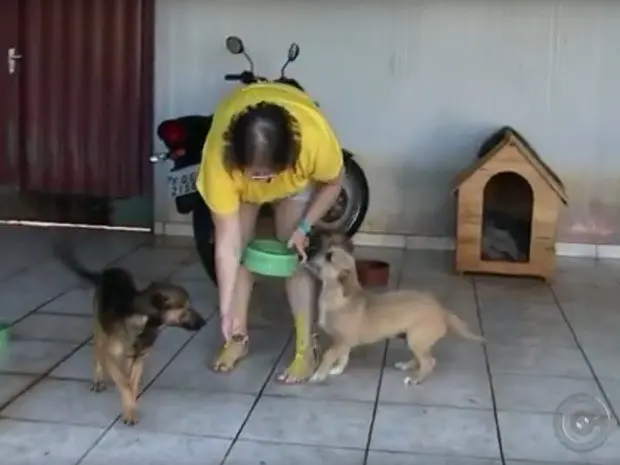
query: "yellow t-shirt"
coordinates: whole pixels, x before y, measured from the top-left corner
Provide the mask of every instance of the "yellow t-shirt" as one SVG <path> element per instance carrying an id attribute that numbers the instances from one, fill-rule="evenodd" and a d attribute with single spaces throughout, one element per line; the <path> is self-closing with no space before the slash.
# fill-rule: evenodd
<path id="1" fill-rule="evenodd" d="M 310 181 L 327 182 L 337 178 L 343 164 L 343 159 L 340 145 L 327 120 L 307 94 L 289 85 L 277 83 L 258 83 L 239 87 L 229 94 L 218 106 L 214 115 L 213 123 L 203 148 L 202 159 L 197 181 L 197 189 L 210 209 L 215 213 L 222 214 L 232 213 L 238 210 L 240 202 L 261 204 L 284 198 L 299 192 L 307 186 Z M 246 108 L 261 102 L 268 102 L 282 106 L 297 120 L 301 137 L 301 151 L 294 167 L 279 174 L 269 182 L 249 179 L 236 169 L 229 174 L 224 165 L 224 143 L 223 136 L 232 118 Z"/>

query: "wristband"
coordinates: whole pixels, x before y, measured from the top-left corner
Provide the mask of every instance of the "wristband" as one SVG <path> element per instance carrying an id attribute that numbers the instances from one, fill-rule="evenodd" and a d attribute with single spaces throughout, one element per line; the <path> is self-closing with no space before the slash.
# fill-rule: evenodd
<path id="1" fill-rule="evenodd" d="M 307 220 L 303 219 L 299 222 L 298 227 L 298 229 L 307 235 L 311 230 L 312 227 Z"/>

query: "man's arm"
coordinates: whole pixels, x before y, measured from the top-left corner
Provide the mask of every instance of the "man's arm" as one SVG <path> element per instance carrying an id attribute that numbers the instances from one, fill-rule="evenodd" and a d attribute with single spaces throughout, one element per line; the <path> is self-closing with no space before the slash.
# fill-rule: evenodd
<path id="1" fill-rule="evenodd" d="M 308 224 L 302 225 L 302 229 L 313 225 L 323 217 L 335 203 L 340 192 L 345 175 L 344 162 L 342 150 L 337 138 L 329 126 L 326 121 L 320 136 L 316 140 L 316 146 L 310 172 L 310 179 L 316 184 L 316 192 L 303 221 Z"/>
<path id="2" fill-rule="evenodd" d="M 229 174 L 223 166 L 222 155 L 224 150 L 223 131 L 224 126 L 220 120 L 215 121 L 204 145 L 199 176 L 197 182 L 197 188 L 211 212 L 215 230 L 215 263 L 219 292 L 219 300 L 220 314 L 222 318 L 222 329 L 226 340 L 230 337 L 230 328 L 226 320 L 230 315 L 235 283 L 239 264 L 241 243 L 240 222 L 238 211 L 239 205 L 239 195 Z"/>
<path id="3" fill-rule="evenodd" d="M 213 214 L 213 218 L 215 229 L 215 263 L 218 283 L 220 314 L 223 320 L 231 316 L 233 298 L 235 283 L 241 256 L 241 241 L 240 222 L 238 213 L 224 215 L 218 214 Z M 223 334 L 228 339 L 232 334 Z M 222 328 L 226 331 L 232 330 L 232 328 Z"/>
<path id="4" fill-rule="evenodd" d="M 316 183 L 316 192 L 312 202 L 309 207 L 305 216 L 305 220 L 309 227 L 313 225 L 323 217 L 335 203 L 339 195 L 345 175 L 343 166 L 341 168 L 339 174 L 332 180 L 326 182 L 320 181 Z"/>

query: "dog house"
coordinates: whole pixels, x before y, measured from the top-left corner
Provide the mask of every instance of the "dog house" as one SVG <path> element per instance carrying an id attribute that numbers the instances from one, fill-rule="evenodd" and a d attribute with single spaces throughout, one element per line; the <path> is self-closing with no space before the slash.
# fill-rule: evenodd
<path id="1" fill-rule="evenodd" d="M 458 175 L 453 184 L 453 193 L 457 193 L 456 248 L 455 268 L 457 273 L 471 272 L 540 277 L 548 281 L 555 271 L 555 248 L 558 218 L 561 208 L 569 201 L 561 180 L 541 159 L 535 151 L 519 133 L 510 127 L 503 127 L 492 135 L 482 144 L 476 162 Z"/>

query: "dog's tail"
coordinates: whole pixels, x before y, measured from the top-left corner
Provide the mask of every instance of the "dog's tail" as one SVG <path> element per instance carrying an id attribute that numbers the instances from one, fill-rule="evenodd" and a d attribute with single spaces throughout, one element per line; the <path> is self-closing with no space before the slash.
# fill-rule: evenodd
<path id="1" fill-rule="evenodd" d="M 66 267 L 71 271 L 84 280 L 95 286 L 100 284 L 102 276 L 102 272 L 95 272 L 86 268 L 77 258 L 72 247 L 70 247 L 68 243 L 57 243 L 55 249 L 55 253 L 57 257 L 65 267 Z"/>
<path id="2" fill-rule="evenodd" d="M 462 337 L 466 339 L 483 343 L 487 340 L 483 337 L 475 334 L 471 331 L 466 322 L 453 313 L 447 312 L 447 323 L 450 328 L 457 334 Z"/>

